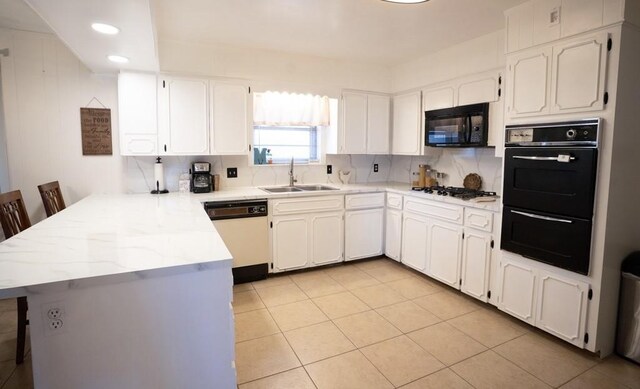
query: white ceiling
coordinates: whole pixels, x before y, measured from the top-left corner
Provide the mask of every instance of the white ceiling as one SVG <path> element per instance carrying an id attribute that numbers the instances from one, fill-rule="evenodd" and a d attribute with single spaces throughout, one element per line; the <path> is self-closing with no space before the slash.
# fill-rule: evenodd
<path id="1" fill-rule="evenodd" d="M 129 69 L 155 71 L 159 69 L 155 35 L 151 6 L 148 0 L 25 0 L 32 8 L 76 55 L 82 62 L 95 72 L 105 72 L 116 71 L 120 69 Z M 94 21 L 111 24 L 119 28 L 121 33 L 112 36 L 101 34 L 92 30 L 91 25 Z M 129 64 L 116 64 L 107 60 L 107 55 L 122 55 L 130 59 Z"/>
<path id="2" fill-rule="evenodd" d="M 258 49 L 393 66 L 497 30 L 504 28 L 503 11 L 527 0 L 433 0 L 415 5 L 395 4 L 379 0 L 0 0 L 0 26 L 25 30 L 55 33 L 92 71 L 101 72 L 128 69 L 155 71 L 159 69 L 157 50 L 157 39 Z M 122 31 L 116 36 L 105 36 L 92 31 L 89 25 L 93 22 L 102 22 L 116 25 Z M 108 54 L 123 55 L 130 58 L 130 64 L 118 65 L 105 60 Z"/>
<path id="3" fill-rule="evenodd" d="M 22 0 L 0 0 L 0 27 L 8 28 L 12 29 L 37 32 L 48 33 L 52 32 L 45 22 Z"/>
<path id="4" fill-rule="evenodd" d="M 390 65 L 395 65 L 473 38 L 504 28 L 503 11 L 526 0 L 434 0 L 418 4 L 395 4 L 378 0 L 154 0 L 155 5 L 157 33 L 160 40 L 167 39 L 191 42 L 221 44 L 240 47 L 255 48 Z"/>

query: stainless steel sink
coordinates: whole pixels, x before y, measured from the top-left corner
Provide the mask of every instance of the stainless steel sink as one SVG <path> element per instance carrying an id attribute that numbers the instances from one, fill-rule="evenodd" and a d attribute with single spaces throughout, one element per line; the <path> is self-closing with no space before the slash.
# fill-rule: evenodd
<path id="1" fill-rule="evenodd" d="M 308 191 L 316 191 L 335 190 L 339 190 L 336 188 L 324 185 L 298 185 L 296 186 L 264 187 L 261 189 L 270 193 L 286 193 Z"/>
<path id="2" fill-rule="evenodd" d="M 261 189 L 270 193 L 281 193 L 296 192 L 300 192 L 303 190 L 296 187 L 292 187 L 286 186 L 284 187 L 269 187 L 261 188 Z"/>
<path id="3" fill-rule="evenodd" d="M 333 190 L 338 190 L 338 188 L 336 188 L 324 185 L 297 185 L 296 188 L 299 188 L 305 191 L 314 191 Z"/>

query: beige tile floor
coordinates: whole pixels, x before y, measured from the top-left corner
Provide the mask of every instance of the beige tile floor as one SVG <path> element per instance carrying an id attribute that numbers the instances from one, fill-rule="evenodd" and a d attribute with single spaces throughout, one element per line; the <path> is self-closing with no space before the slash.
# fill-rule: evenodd
<path id="1" fill-rule="evenodd" d="M 480 303 L 390 260 L 382 258 L 288 275 L 276 276 L 264 281 L 234 286 L 234 305 L 236 329 L 236 364 L 240 389 L 405 388 L 409 389 L 432 388 L 640 388 L 640 367 L 615 356 L 602 360 L 509 317 L 489 305 Z M 0 388 L 32 388 L 30 352 L 22 366 L 14 364 L 16 312 L 14 300 L 0 300 Z"/>

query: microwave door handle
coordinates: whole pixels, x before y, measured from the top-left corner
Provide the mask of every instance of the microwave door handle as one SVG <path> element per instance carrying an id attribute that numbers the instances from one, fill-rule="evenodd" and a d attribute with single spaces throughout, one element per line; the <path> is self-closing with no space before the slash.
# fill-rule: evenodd
<path id="1" fill-rule="evenodd" d="M 547 221 L 560 222 L 570 224 L 574 223 L 571 220 L 563 219 L 556 218 L 528 213 L 519 211 L 511 210 L 511 213 L 521 215 L 526 217 L 538 219 Z"/>
<path id="2" fill-rule="evenodd" d="M 465 143 L 468 144 L 469 144 L 471 140 L 472 126 L 471 128 L 472 123 L 471 116 L 472 115 L 468 114 L 466 119 L 467 123 L 467 127 L 465 137 Z"/>

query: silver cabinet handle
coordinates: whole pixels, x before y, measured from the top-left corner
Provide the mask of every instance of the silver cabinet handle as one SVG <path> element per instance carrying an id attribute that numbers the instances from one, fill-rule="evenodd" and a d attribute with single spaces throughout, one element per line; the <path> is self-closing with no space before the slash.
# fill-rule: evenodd
<path id="1" fill-rule="evenodd" d="M 555 157 L 539 156 L 523 156 L 518 155 L 511 157 L 514 159 L 530 160 L 539 161 L 548 161 L 567 162 L 575 160 L 576 158 L 572 156 L 566 155 L 559 155 Z"/>
<path id="2" fill-rule="evenodd" d="M 547 221 L 559 222 L 571 224 L 573 221 L 565 219 L 562 219 L 544 216 L 519 211 L 511 210 L 511 212 L 517 214 L 528 217 Z"/>

